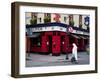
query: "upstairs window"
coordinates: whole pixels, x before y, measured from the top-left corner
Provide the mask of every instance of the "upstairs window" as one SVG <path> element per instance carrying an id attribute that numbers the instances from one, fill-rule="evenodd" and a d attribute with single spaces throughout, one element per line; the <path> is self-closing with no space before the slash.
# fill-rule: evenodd
<path id="1" fill-rule="evenodd" d="M 74 26 L 74 24 L 73 15 L 69 15 L 69 24 L 70 26 Z"/>

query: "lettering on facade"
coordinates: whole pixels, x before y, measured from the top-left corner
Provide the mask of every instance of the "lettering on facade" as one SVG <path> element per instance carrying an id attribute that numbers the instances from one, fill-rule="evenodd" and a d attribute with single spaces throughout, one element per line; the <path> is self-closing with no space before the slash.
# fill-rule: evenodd
<path id="1" fill-rule="evenodd" d="M 51 26 L 47 27 L 39 27 L 31 28 L 27 28 L 27 30 L 26 30 L 28 34 L 31 34 L 32 32 L 36 32 L 49 31 L 53 31 L 54 30 L 66 32 L 67 30 L 67 28 L 57 26 L 53 27 L 55 26 L 51 27 L 53 26 L 49 27 Z"/>
<path id="2" fill-rule="evenodd" d="M 52 31 L 54 28 L 55 27 L 52 27 Z"/>
<path id="3" fill-rule="evenodd" d="M 60 30 L 63 30 L 63 28 L 60 28 Z"/>

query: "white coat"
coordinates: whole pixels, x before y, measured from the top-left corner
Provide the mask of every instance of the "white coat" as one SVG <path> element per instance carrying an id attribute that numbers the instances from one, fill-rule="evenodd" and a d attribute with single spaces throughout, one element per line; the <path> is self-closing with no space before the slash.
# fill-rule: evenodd
<path id="1" fill-rule="evenodd" d="M 77 47 L 75 43 L 71 44 L 73 45 L 72 52 L 72 58 L 74 56 L 76 60 L 78 60 L 77 51 Z"/>

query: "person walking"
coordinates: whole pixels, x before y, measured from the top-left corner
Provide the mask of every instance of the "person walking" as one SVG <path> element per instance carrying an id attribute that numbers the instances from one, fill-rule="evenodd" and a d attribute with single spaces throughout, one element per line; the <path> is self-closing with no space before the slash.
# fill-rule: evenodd
<path id="1" fill-rule="evenodd" d="M 77 46 L 74 42 L 72 45 L 73 45 L 72 51 L 72 55 L 71 62 L 78 63 L 78 59 L 77 52 Z"/>

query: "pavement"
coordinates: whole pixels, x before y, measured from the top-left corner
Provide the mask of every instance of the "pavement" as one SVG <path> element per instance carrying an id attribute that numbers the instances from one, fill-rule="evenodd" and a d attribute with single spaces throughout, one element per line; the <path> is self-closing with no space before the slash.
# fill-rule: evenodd
<path id="1" fill-rule="evenodd" d="M 45 55 L 37 53 L 30 53 L 30 56 L 26 55 L 26 67 L 35 67 L 48 66 L 62 66 L 66 65 L 64 66 L 73 65 L 82 65 L 89 64 L 90 60 L 89 62 L 89 54 L 88 54 L 85 52 L 78 52 L 78 64 L 72 63 L 71 60 L 71 55 L 73 54 L 69 54 L 68 57 L 70 58 L 66 60 L 66 55 L 64 54 L 59 55 L 61 56 L 53 56 L 49 54 L 50 55 Z"/>

